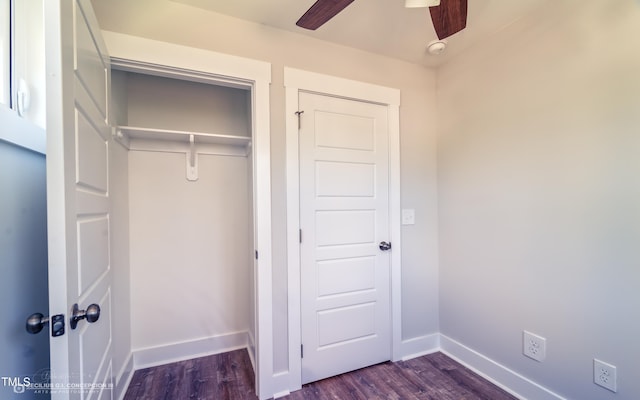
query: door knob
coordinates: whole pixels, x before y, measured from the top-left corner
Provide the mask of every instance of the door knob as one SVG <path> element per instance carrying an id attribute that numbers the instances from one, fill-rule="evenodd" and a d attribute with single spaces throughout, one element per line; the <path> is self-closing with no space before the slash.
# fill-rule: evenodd
<path id="1" fill-rule="evenodd" d="M 46 325 L 51 321 L 51 335 L 55 337 L 63 335 L 65 331 L 64 315 L 62 314 L 55 315 L 50 318 L 45 316 L 41 313 L 34 313 L 27 318 L 26 325 L 26 329 L 28 333 L 32 334 L 36 334 L 40 332 L 44 327 Z"/>
<path id="2" fill-rule="evenodd" d="M 385 251 L 387 251 L 391 249 L 391 243 L 385 241 L 381 241 L 379 245 L 380 250 Z"/>
<path id="3" fill-rule="evenodd" d="M 92 304 L 88 306 L 86 310 L 79 310 L 78 304 L 74 304 L 72 310 L 72 315 L 70 319 L 70 323 L 71 329 L 76 329 L 77 325 L 80 320 L 86 319 L 90 323 L 94 323 L 99 319 L 100 315 L 100 307 L 96 304 Z"/>
<path id="4" fill-rule="evenodd" d="M 26 325 L 26 329 L 28 333 L 32 334 L 36 334 L 40 332 L 43 328 L 49 322 L 49 318 L 44 316 L 42 313 L 34 313 L 27 318 Z"/>

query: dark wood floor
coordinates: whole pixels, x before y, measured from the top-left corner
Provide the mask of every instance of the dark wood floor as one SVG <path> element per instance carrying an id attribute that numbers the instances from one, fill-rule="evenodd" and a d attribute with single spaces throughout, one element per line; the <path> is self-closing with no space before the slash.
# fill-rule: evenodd
<path id="1" fill-rule="evenodd" d="M 435 353 L 407 361 L 394 363 L 388 362 L 306 385 L 302 389 L 282 398 L 292 400 L 321 400 L 338 399 L 369 400 L 373 399 L 432 400 L 514 400 L 517 399 L 441 353 Z M 218 400 L 257 399 L 253 386 L 254 375 L 246 349 L 136 371 L 125 396 L 125 400 L 143 399 L 148 400 L 214 399 Z"/>

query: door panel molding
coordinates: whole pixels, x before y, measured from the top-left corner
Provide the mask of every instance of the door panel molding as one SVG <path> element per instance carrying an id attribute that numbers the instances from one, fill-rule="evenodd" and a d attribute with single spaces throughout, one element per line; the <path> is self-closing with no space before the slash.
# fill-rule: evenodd
<path id="1" fill-rule="evenodd" d="M 380 104 L 386 106 L 388 111 L 389 159 L 389 206 L 390 238 L 394 250 L 391 254 L 391 282 L 392 360 L 397 362 L 401 357 L 401 240 L 400 236 L 401 226 L 399 117 L 400 91 L 396 89 L 307 71 L 284 67 L 284 77 L 286 96 L 286 120 L 287 214 L 288 306 L 289 368 L 289 391 L 300 390 L 302 381 L 301 350 L 301 334 L 300 239 L 299 162 L 298 111 L 298 98 L 300 92 L 309 92 L 359 101 Z"/>

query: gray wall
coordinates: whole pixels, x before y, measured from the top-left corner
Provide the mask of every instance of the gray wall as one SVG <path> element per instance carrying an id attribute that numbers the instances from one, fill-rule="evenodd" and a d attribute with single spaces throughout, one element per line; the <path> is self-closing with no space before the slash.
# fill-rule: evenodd
<path id="1" fill-rule="evenodd" d="M 249 97 L 249 91 L 234 88 L 135 73 L 128 73 L 126 82 L 127 104 L 127 125 L 137 127 L 153 128 L 222 134 L 240 136 L 251 136 Z"/>
<path id="2" fill-rule="evenodd" d="M 640 325 L 640 87 L 640 7 L 637 1 L 591 1 L 563 0 L 544 7 L 439 70 L 439 178 L 441 333 L 570 399 L 640 399 L 638 372 Z M 593 384 L 592 359 L 596 357 L 617 366 L 619 391 L 616 395 Z M 524 328 L 547 338 L 547 359 L 541 364 L 522 356 L 522 332 Z"/>
<path id="3" fill-rule="evenodd" d="M 24 149 L 0 140 L 0 302 L 2 306 L 0 314 L 0 377 L 32 377 L 40 371 L 46 371 L 49 367 L 49 336 L 47 332 L 48 326 L 37 335 L 29 335 L 25 329 L 26 317 L 35 312 L 48 313 L 46 207 L 45 158 L 40 154 Z M 0 399 L 44 399 L 50 396 L 37 394 L 29 390 L 22 394 L 16 394 L 11 387 L 4 387 L 0 382 Z M 4 130 L 10 125 L 3 117 L 0 125 Z"/>
<path id="4" fill-rule="evenodd" d="M 130 227 L 132 347 L 133 351 L 195 342 L 208 338 L 248 331 L 250 326 L 250 267 L 248 207 L 249 198 L 247 183 L 248 167 L 247 158 L 200 154 L 198 180 L 194 182 L 185 179 L 185 154 L 131 151 L 129 155 L 129 197 Z"/>

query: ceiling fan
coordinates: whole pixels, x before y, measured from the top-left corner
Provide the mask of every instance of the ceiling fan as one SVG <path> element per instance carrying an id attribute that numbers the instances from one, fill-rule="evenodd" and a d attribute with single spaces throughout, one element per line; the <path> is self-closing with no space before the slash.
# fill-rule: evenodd
<path id="1" fill-rule="evenodd" d="M 467 0 L 406 0 L 406 7 L 425 7 L 429 6 L 432 22 L 437 35 L 440 40 L 448 37 L 462 30 L 466 27 L 467 13 Z M 317 0 L 296 23 L 296 25 L 309 30 L 315 30 L 327 22 L 353 2 L 355 0 Z"/>

